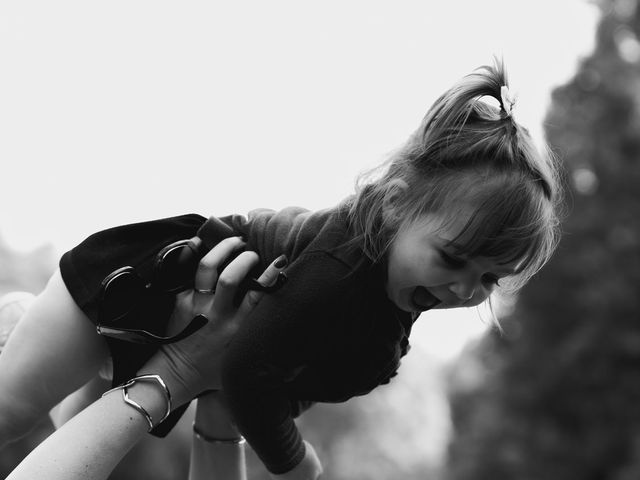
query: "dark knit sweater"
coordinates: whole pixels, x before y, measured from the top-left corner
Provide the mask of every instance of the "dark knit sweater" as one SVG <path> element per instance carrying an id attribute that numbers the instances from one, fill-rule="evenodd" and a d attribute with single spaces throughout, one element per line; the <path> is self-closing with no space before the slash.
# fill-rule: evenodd
<path id="1" fill-rule="evenodd" d="M 407 349 L 412 318 L 389 302 L 384 290 L 385 276 L 383 268 L 368 261 L 360 250 L 346 245 L 350 238 L 345 209 L 341 208 L 312 212 L 299 208 L 288 208 L 281 211 L 258 210 L 245 217 L 236 215 L 220 218 L 247 241 L 247 249 L 258 252 L 262 269 L 282 253 L 289 257 L 289 265 L 286 270 L 289 280 L 279 291 L 265 296 L 242 324 L 223 359 L 222 372 L 223 387 L 239 429 L 271 472 L 283 473 L 292 469 L 304 457 L 304 446 L 293 419 L 315 402 L 342 402 L 354 396 L 367 393 L 392 377 Z M 142 263 L 168 243 L 193 236 L 205 219 L 196 214 L 118 227 L 93 235 L 63 256 L 60 263 L 63 279 L 79 306 L 95 321 L 96 293 L 102 279 L 115 268 Z M 130 378 L 156 348 L 107 339 L 114 362 L 114 383 Z M 165 434 L 175 423 L 175 419 L 166 426 L 158 433 Z"/>

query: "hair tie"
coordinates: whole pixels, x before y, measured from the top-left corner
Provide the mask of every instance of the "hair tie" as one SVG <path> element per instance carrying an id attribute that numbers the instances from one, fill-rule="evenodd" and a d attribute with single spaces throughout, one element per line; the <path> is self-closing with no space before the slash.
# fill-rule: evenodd
<path id="1" fill-rule="evenodd" d="M 505 112 L 507 117 L 511 117 L 513 114 L 513 108 L 516 102 L 517 97 L 510 92 L 508 86 L 504 85 L 500 88 L 501 103 L 503 111 Z"/>

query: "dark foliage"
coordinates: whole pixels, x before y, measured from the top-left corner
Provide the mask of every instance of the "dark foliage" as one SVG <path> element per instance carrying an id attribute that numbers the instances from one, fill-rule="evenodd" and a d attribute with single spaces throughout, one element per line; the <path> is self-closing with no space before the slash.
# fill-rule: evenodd
<path id="1" fill-rule="evenodd" d="M 553 260 L 523 291 L 514 311 L 505 320 L 505 335 L 491 333 L 472 350 L 457 369 L 479 367 L 483 373 L 482 381 L 464 385 L 453 372 L 451 394 L 456 434 L 451 444 L 448 466 L 450 479 L 610 479 L 623 480 L 640 478 L 640 42 L 640 7 L 637 0 L 604 0 L 599 3 L 602 13 L 594 53 L 582 60 L 571 82 L 553 91 L 552 106 L 546 118 L 546 133 L 553 150 L 565 163 L 568 213 L 565 219 L 563 239 Z"/>

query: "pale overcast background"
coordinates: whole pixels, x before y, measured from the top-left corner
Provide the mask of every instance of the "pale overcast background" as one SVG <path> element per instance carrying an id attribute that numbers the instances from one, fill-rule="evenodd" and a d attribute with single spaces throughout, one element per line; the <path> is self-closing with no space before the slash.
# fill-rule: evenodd
<path id="1" fill-rule="evenodd" d="M 191 212 L 211 214 L 245 213 L 253 208 L 298 205 L 313 209 L 330 207 L 352 192 L 354 179 L 359 172 L 378 163 L 416 128 L 431 102 L 458 78 L 491 61 L 493 55 L 505 57 L 513 90 L 519 94 L 515 115 L 539 140 L 551 89 L 571 78 L 579 58 L 591 51 L 598 11 L 592 3 L 577 0 L 355 1 L 178 1 L 3 0 L 0 4 L 0 159 L 4 174 L 0 196 L 0 233 L 11 246 L 24 251 L 51 242 L 60 254 L 96 230 L 119 224 Z M 473 312 L 450 311 L 444 314 L 431 312 L 419 320 L 413 339 L 440 359 L 452 358 L 468 338 L 487 328 Z"/>

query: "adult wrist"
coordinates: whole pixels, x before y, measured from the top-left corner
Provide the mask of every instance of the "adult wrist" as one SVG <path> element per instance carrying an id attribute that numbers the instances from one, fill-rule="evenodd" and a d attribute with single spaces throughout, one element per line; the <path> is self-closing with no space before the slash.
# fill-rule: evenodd
<path id="1" fill-rule="evenodd" d="M 152 372 L 160 376 L 164 381 L 171 394 L 172 400 L 172 405 L 176 407 L 191 402 L 197 393 L 188 388 L 189 382 L 184 380 L 184 374 L 178 373 L 178 368 L 174 363 L 170 355 L 161 349 L 141 368 L 140 373 Z"/>
<path id="2" fill-rule="evenodd" d="M 233 446 L 238 446 L 246 443 L 244 437 L 237 432 L 231 432 L 231 434 L 221 434 L 219 433 L 215 434 L 205 433 L 201 427 L 197 425 L 194 420 L 192 427 L 194 436 L 197 440 L 211 444 Z"/>
<path id="3" fill-rule="evenodd" d="M 148 425 L 148 431 L 150 431 L 164 421 L 170 413 L 172 408 L 171 393 L 161 377 L 157 375 L 141 375 L 105 392 L 102 396 L 104 396 L 118 392 L 121 394 L 123 402 L 136 411 L 144 418 Z"/>
<path id="4" fill-rule="evenodd" d="M 214 436 L 219 436 L 225 438 L 239 435 L 239 432 L 226 403 L 223 392 L 221 391 L 209 391 L 198 396 L 195 417 L 195 423 L 206 432 Z"/>
<path id="5" fill-rule="evenodd" d="M 208 437 L 220 439 L 227 439 L 240 438 L 241 435 L 238 429 L 229 421 L 206 422 L 196 417 L 193 423 L 193 427 L 194 433 L 197 433 L 204 437 Z"/>

